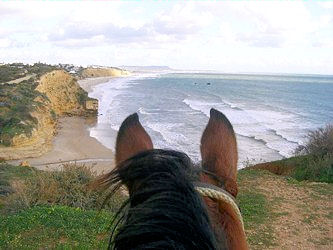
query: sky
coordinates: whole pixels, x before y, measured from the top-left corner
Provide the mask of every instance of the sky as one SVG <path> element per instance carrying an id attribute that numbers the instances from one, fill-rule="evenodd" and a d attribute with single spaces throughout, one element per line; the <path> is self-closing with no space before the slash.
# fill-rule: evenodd
<path id="1" fill-rule="evenodd" d="M 232 73 L 289 73 L 312 74 L 333 74 L 333 1 L 160 1 L 105 1 L 101 0 L 89 1 L 27 1 L 0 1 L 0 62 L 18 62 L 31 63 L 40 61 L 53 64 L 62 63 L 70 63 L 83 66 L 92 65 L 118 66 L 127 65 L 167 65 L 174 69 L 195 70 L 213 70 Z"/>

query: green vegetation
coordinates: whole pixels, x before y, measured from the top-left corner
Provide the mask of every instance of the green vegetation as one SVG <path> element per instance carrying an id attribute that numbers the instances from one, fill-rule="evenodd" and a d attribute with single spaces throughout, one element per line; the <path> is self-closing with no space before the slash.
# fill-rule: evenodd
<path id="1" fill-rule="evenodd" d="M 101 206 L 107 194 L 91 189 L 90 185 L 96 178 L 95 174 L 86 166 L 73 164 L 64 166 L 62 171 L 54 172 L 44 172 L 31 167 L 12 166 L 2 162 L 0 166 L 0 180 L 3 180 L 0 189 L 0 219 L 0 248 L 72 248 L 97 249 L 106 248 L 110 234 L 111 225 L 114 213 L 126 198 L 120 194 L 115 194 L 101 211 Z M 273 238 L 272 233 L 267 234 L 267 228 L 260 228 L 269 218 L 271 211 L 270 205 L 265 196 L 255 189 L 244 189 L 239 193 L 238 200 L 243 216 L 246 229 L 258 228 L 257 233 L 249 236 L 249 242 L 253 245 L 263 245 L 268 246 L 273 245 Z M 242 172 L 239 177 L 243 182 L 254 179 L 259 176 L 265 176 L 266 172 L 251 170 Z"/>
<path id="2" fill-rule="evenodd" d="M 37 126 L 38 120 L 30 114 L 39 107 L 44 107 L 49 101 L 46 95 L 35 90 L 38 84 L 38 79 L 44 74 L 53 70 L 62 69 L 59 67 L 40 63 L 36 63 L 33 65 L 26 65 L 19 63 L 0 65 L 0 146 L 11 146 L 13 143 L 13 139 L 15 136 L 23 134 L 29 137 Z M 87 92 L 80 88 L 79 87 L 76 96 L 77 102 L 84 107 L 87 100 L 90 100 Z M 96 110 L 85 110 L 81 115 L 96 115 Z M 52 110 L 50 110 L 49 115 L 52 120 L 56 121 L 57 117 L 56 113 Z M 14 80 L 27 76 L 32 76 L 17 83 L 12 82 L 10 84 L 8 81 Z M 73 85 L 77 83 L 74 77 L 68 85 Z M 69 97 L 65 96 L 63 101 L 69 101 Z"/>
<path id="3" fill-rule="evenodd" d="M 11 144 L 11 140 L 15 135 L 22 134 L 31 135 L 32 130 L 36 127 L 37 123 L 37 119 L 32 116 L 31 112 L 35 110 L 38 106 L 43 104 L 40 102 L 36 101 L 36 97 L 39 97 L 46 102 L 48 101 L 46 96 L 42 94 L 35 90 L 36 84 L 33 79 L 29 79 L 18 84 L 8 84 L 0 85 L 0 143 L 7 146 Z"/>
<path id="4" fill-rule="evenodd" d="M 24 66 L 24 64 L 18 63 L 12 63 L 14 64 L 10 64 L 0 65 L 0 82 L 5 82 L 17 79 L 18 78 L 25 77 L 23 76 L 27 75 L 27 71 Z"/>
<path id="5" fill-rule="evenodd" d="M 309 154 L 318 156 L 333 155 L 333 124 L 331 124 L 313 131 L 308 132 L 307 141 L 304 145 L 299 146 L 295 151 L 296 155 L 300 155 Z"/>
<path id="6" fill-rule="evenodd" d="M 36 206 L 26 210 L 21 211 L 13 215 L 0 216 L 0 248 L 3 249 L 47 249 L 51 248 L 64 249 L 71 249 L 74 247 L 77 249 L 106 249 L 110 233 L 109 234 L 112 218 L 112 213 L 104 211 L 99 211 L 84 210 L 77 208 L 62 206 L 41 207 Z"/>
<path id="7" fill-rule="evenodd" d="M 0 249 L 42 248 L 77 249 L 103 249 L 107 247 L 109 237 L 115 212 L 126 198 L 120 193 L 114 195 L 101 211 L 101 206 L 107 195 L 97 190 L 92 190 L 90 184 L 96 180 L 95 173 L 85 166 L 74 164 L 64 166 L 62 171 L 56 172 L 44 172 L 31 167 L 12 166 L 2 162 L 0 166 Z M 333 185 L 321 183 L 315 185 L 307 182 L 289 181 L 290 177 L 277 176 L 267 171 L 247 169 L 238 172 L 239 193 L 237 200 L 242 213 L 249 244 L 252 249 L 265 249 L 277 245 L 278 240 L 275 235 L 276 225 L 286 221 L 285 217 L 292 216 L 293 212 L 304 214 L 304 219 L 296 223 L 304 223 L 312 228 L 319 227 L 318 220 L 324 216 L 325 220 L 332 220 L 332 212 L 330 207 L 323 207 L 318 210 L 313 204 L 329 202 L 333 193 Z M 281 194 L 279 190 L 290 189 L 299 191 L 304 189 L 306 196 L 306 206 L 303 200 L 298 199 L 286 201 L 292 192 L 291 190 Z M 277 188 L 277 191 L 266 187 L 268 183 Z M 330 244 L 323 240 L 327 236 L 323 235 L 320 244 Z M 294 235 L 298 233 L 300 229 L 296 228 L 291 231 Z M 290 206 L 298 206 L 296 210 L 289 210 Z M 323 215 L 312 216 L 321 210 Z M 322 226 L 322 231 L 327 227 Z M 287 202 L 288 206 L 284 207 Z"/>
<path id="8" fill-rule="evenodd" d="M 76 94 L 77 99 L 79 103 L 79 104 L 84 105 L 85 105 L 85 102 L 90 99 L 92 99 L 88 97 L 88 93 L 84 90 L 81 88 L 79 88 L 78 92 Z"/>
<path id="9" fill-rule="evenodd" d="M 296 154 L 302 157 L 294 158 L 295 170 L 292 176 L 299 180 L 307 180 L 323 182 L 333 183 L 333 124 L 331 124 L 308 133 L 308 139 L 305 145 L 299 146 L 296 150 Z"/>
<path id="10" fill-rule="evenodd" d="M 37 119 L 30 114 L 39 106 L 48 101 L 47 97 L 43 94 L 35 90 L 38 77 L 43 74 L 52 70 L 57 69 L 57 67 L 40 63 L 36 63 L 33 65 L 27 65 L 20 63 L 14 63 L 10 64 L 0 65 L 0 91 L 0 145 L 9 146 L 11 145 L 13 137 L 16 135 L 24 134 L 30 136 L 33 130 L 37 125 Z M 34 76 L 17 84 L 13 83 L 10 84 L 6 82 L 30 75 Z M 37 100 L 36 97 L 40 97 L 38 102 Z"/>
<path id="11" fill-rule="evenodd" d="M 4 162 L 0 162 L 0 194 L 1 192 L 1 187 L 9 187 L 10 185 L 10 181 L 17 180 L 15 179 L 25 180 L 32 177 L 33 173 L 38 170 L 31 168 L 23 168 L 19 166 L 13 166 L 8 164 Z"/>
<path id="12" fill-rule="evenodd" d="M 268 222 L 272 219 L 273 213 L 272 203 L 269 202 L 266 197 L 262 192 L 252 185 L 248 185 L 248 182 L 252 183 L 259 179 L 271 174 L 267 172 L 250 169 L 239 171 L 238 177 L 238 181 L 241 189 L 237 197 L 237 199 L 243 218 L 245 229 L 253 232 L 248 234 L 248 242 L 253 246 L 263 246 L 267 247 L 271 246 L 275 246 L 275 240 L 273 232 L 271 227 Z"/>
<path id="13" fill-rule="evenodd" d="M 251 249 L 267 249 L 271 247 L 288 248 L 294 247 L 287 242 L 305 242 L 301 248 L 307 247 L 315 249 L 324 245 L 328 247 L 331 242 L 326 240 L 332 221 L 332 207 L 328 204 L 332 200 L 333 190 L 333 184 L 299 181 L 289 176 L 280 176 L 263 169 L 246 168 L 239 171 L 238 175 L 239 193 L 237 199 L 242 213 L 248 240 Z M 308 239 L 309 234 L 317 235 L 318 231 L 321 236 L 316 239 L 316 242 L 312 242 L 312 247 L 304 240 Z M 281 245 L 286 243 L 288 247 Z M 303 230 L 307 227 L 307 231 Z"/>
<path id="14" fill-rule="evenodd" d="M 105 200 L 107 194 L 97 190 L 93 190 L 90 185 L 96 178 L 95 173 L 85 166 L 73 164 L 64 166 L 62 171 L 54 172 L 44 172 L 31 167 L 14 166 L 0 162 L 0 249 L 35 248 L 60 248 L 97 249 L 106 248 L 110 234 L 111 225 L 114 213 L 126 197 L 121 194 L 114 194 L 102 209 L 102 204 Z"/>
<path id="15" fill-rule="evenodd" d="M 10 64 L 0 65 L 0 83 L 4 83 L 13 80 L 24 77 L 28 75 L 35 74 L 37 77 L 45 73 L 49 72 L 53 70 L 58 69 L 58 67 L 46 64 L 40 63 L 36 63 L 32 65 L 26 65 L 22 63 L 14 63 Z"/>
<path id="16" fill-rule="evenodd" d="M 303 155 L 301 156 L 297 156 L 281 160 L 268 163 L 260 164 L 251 167 L 249 168 L 268 170 L 275 174 L 282 175 L 294 178 L 289 180 L 291 182 L 307 180 L 308 181 L 322 182 L 333 183 L 333 157 L 328 155 L 324 156 L 308 155 Z"/>
<path id="17" fill-rule="evenodd" d="M 262 224 L 267 218 L 268 211 L 267 210 L 267 202 L 265 196 L 257 192 L 251 191 L 245 191 L 241 193 L 240 193 L 237 199 L 242 210 L 242 215 L 244 216 L 244 220 L 245 228 L 254 228 L 252 227 L 258 224 Z"/>
<path id="18" fill-rule="evenodd" d="M 319 156 L 309 155 L 307 156 L 295 158 L 293 163 L 295 167 L 295 169 L 292 176 L 299 181 L 306 180 L 322 182 L 333 183 L 333 156 Z"/>
<path id="19" fill-rule="evenodd" d="M 33 168 L 15 167 L 7 173 L 8 167 L 0 168 L 5 170 L 2 175 L 6 181 L 12 180 L 11 184 L 12 194 L 7 196 L 3 203 L 3 211 L 7 213 L 14 213 L 19 211 L 37 206 L 46 206 L 59 205 L 85 209 L 101 209 L 102 205 L 106 198 L 107 193 L 92 189 L 90 184 L 94 182 L 96 175 L 90 168 L 83 165 L 70 164 L 66 164 L 61 171 L 45 172 L 47 171 L 39 171 Z M 105 204 L 104 209 L 114 212 L 125 199 L 123 195 L 115 194 L 110 201 Z M 21 179 L 22 172 L 14 169 L 29 169 L 24 171 L 26 175 Z"/>
<path id="20" fill-rule="evenodd" d="M 256 169 L 262 169 L 267 170 L 275 174 L 287 176 L 295 178 L 298 182 L 303 180 L 319 182 L 333 183 L 333 125 L 328 125 L 324 128 L 322 128 L 309 132 L 307 142 L 303 145 L 298 147 L 295 151 L 296 156 L 282 160 L 250 166 L 249 168 Z"/>

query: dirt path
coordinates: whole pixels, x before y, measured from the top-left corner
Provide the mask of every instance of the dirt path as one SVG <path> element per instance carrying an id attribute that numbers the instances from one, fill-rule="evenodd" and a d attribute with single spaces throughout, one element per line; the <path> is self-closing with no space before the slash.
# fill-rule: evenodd
<path id="1" fill-rule="evenodd" d="M 258 227 L 247 231 L 247 236 L 253 238 L 254 234 L 258 235 L 261 231 L 261 236 L 255 236 L 257 239 L 252 240 L 250 249 L 333 249 L 333 184 L 320 183 L 298 182 L 290 178 L 279 176 L 269 173 L 265 173 L 253 178 L 248 178 L 240 182 L 240 188 L 244 190 L 255 190 L 266 197 L 268 211 L 269 209 L 268 218 Z M 265 244 L 266 238 L 271 238 L 269 244 Z"/>
<path id="2" fill-rule="evenodd" d="M 19 78 L 14 80 L 8 81 L 7 84 L 17 84 L 25 80 L 27 80 L 31 78 L 32 77 L 36 76 L 36 74 L 32 74 L 28 75 L 24 77 Z"/>

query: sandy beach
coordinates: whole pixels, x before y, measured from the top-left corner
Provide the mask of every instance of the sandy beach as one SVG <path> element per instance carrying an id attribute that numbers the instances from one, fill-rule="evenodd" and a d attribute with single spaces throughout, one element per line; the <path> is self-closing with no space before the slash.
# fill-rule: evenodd
<path id="1" fill-rule="evenodd" d="M 82 88 L 89 93 L 90 92 L 92 91 L 92 87 L 94 86 L 108 81 L 116 77 L 97 77 L 95 78 L 88 78 L 80 80 L 78 82 L 81 87 Z"/>
<path id="2" fill-rule="evenodd" d="M 113 165 L 113 151 L 105 147 L 94 138 L 90 137 L 88 129 L 89 127 L 89 121 L 84 118 L 78 117 L 64 117 L 59 120 L 59 128 L 57 136 L 53 139 L 53 147 L 51 151 L 40 157 L 25 159 L 30 165 L 43 170 L 53 170 L 58 169 L 65 163 L 72 162 L 83 163 L 89 166 L 93 166 L 94 170 L 99 173 L 112 169 Z M 14 164 L 19 164 L 22 160 L 9 161 Z"/>
<path id="3" fill-rule="evenodd" d="M 72 117 L 63 117 L 59 119 L 57 134 L 54 138 L 51 151 L 39 157 L 8 161 L 10 164 L 19 164 L 23 161 L 27 161 L 30 165 L 43 170 L 55 170 L 61 168 L 64 163 L 75 162 L 84 164 L 88 166 L 92 166 L 97 173 L 108 171 L 113 168 L 114 162 L 114 152 L 101 144 L 97 139 L 90 137 L 89 128 L 95 125 L 96 119 L 94 118 Z M 79 83 L 87 92 L 92 91 L 92 87 L 98 84 L 103 83 L 111 79 L 111 77 L 98 77 L 100 78 L 95 78 L 80 80 Z"/>

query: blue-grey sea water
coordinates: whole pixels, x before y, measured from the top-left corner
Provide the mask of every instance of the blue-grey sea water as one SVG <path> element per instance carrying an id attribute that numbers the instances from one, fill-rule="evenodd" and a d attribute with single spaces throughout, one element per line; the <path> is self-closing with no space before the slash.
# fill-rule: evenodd
<path id="1" fill-rule="evenodd" d="M 223 112 L 229 119 L 233 125 L 237 136 L 239 153 L 239 164 L 240 168 L 246 161 L 254 162 L 274 160 L 291 156 L 296 147 L 304 142 L 308 131 L 333 122 L 333 76 L 309 75 L 255 75 L 233 74 L 185 73 L 169 73 L 167 74 L 150 74 L 125 78 L 120 78 L 95 86 L 90 96 L 99 99 L 99 115 L 97 125 L 90 130 L 91 136 L 95 137 L 109 148 L 114 149 L 116 131 L 122 122 L 129 114 L 137 112 L 143 125 L 152 138 L 155 148 L 170 148 L 186 152 L 195 161 L 200 160 L 200 138 L 209 118 L 209 110 L 213 107 Z"/>

